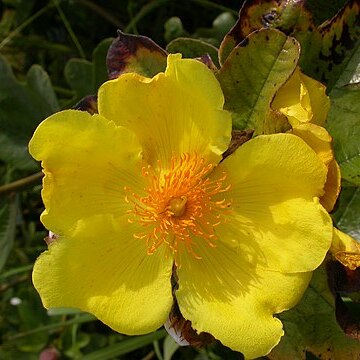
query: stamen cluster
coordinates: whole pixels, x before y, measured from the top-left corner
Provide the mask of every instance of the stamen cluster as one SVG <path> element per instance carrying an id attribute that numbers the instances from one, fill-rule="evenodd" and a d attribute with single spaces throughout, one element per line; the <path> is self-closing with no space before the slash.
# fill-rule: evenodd
<path id="1" fill-rule="evenodd" d="M 194 252 L 194 238 L 205 240 L 209 246 L 214 247 L 217 237 L 215 229 L 224 219 L 224 210 L 230 207 L 231 203 L 224 198 L 219 200 L 218 194 L 226 192 L 231 187 L 224 185 L 226 174 L 222 173 L 220 177 L 212 178 L 210 175 L 215 166 L 214 164 L 206 164 L 204 159 L 195 154 L 183 153 L 180 157 L 172 156 L 169 169 L 163 169 L 159 161 L 156 171 L 151 165 L 142 168 L 142 175 L 148 180 L 149 186 L 145 190 L 147 196 L 140 196 L 126 188 L 129 194 L 125 200 L 133 205 L 133 209 L 129 210 L 130 217 L 129 222 L 137 222 L 147 229 L 133 237 L 146 240 L 149 255 L 154 253 L 159 246 L 166 242 L 173 252 L 177 253 L 180 244 L 185 245 L 186 249 L 196 257 L 201 258 Z"/>

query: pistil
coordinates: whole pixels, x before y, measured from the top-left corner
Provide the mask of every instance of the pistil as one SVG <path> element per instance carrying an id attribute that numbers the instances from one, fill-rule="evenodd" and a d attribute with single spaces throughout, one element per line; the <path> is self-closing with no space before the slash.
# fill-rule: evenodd
<path id="1" fill-rule="evenodd" d="M 174 199 L 170 200 L 169 209 L 173 216 L 177 217 L 181 217 L 185 213 L 186 209 L 187 197 L 185 196 L 180 196 L 182 197 L 172 198 Z"/>

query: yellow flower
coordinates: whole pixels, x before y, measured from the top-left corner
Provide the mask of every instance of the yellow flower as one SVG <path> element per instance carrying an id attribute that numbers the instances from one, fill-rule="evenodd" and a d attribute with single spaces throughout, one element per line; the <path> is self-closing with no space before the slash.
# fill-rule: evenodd
<path id="1" fill-rule="evenodd" d="M 360 267 L 360 243 L 348 235 L 335 228 L 333 230 L 333 240 L 330 249 L 330 251 L 332 254 L 338 261 L 351 270 L 354 270 Z"/>
<path id="2" fill-rule="evenodd" d="M 334 207 L 341 190 L 341 175 L 340 168 L 335 159 L 332 144 L 332 138 L 325 128 L 311 123 L 304 123 L 293 127 L 292 132 L 293 134 L 298 136 L 304 140 L 316 153 L 322 161 L 327 167 L 327 179 L 324 186 L 324 193 L 320 198 L 320 202 L 328 212 L 332 211 Z"/>
<path id="3" fill-rule="evenodd" d="M 39 125 L 29 145 L 32 156 L 42 162 L 45 174 L 42 196 L 46 208 L 41 218 L 45 226 L 60 236 L 39 258 L 34 267 L 33 280 L 45 307 L 74 307 L 92 313 L 115 330 L 127 334 L 140 334 L 153 331 L 166 322 L 175 297 L 182 314 L 198 332 L 208 332 L 224 344 L 252 359 L 266 354 L 278 343 L 283 333 L 281 322 L 273 315 L 293 307 L 300 299 L 308 284 L 312 272 L 323 260 L 331 242 L 332 226 L 330 217 L 319 203 L 326 178 L 326 167 L 315 153 L 298 137 L 291 134 L 260 136 L 247 142 L 223 161 L 222 155 L 229 145 L 231 133 L 231 116 L 223 108 L 224 99 L 219 84 L 211 71 L 201 62 L 169 54 L 167 70 L 151 79 L 130 72 L 104 84 L 98 94 L 99 114 L 91 115 L 80 111 L 68 110 L 53 115 Z M 171 279 L 178 282 L 173 289 Z"/>
<path id="4" fill-rule="evenodd" d="M 300 71 L 298 66 L 292 75 L 284 85 L 278 91 L 272 103 L 272 108 L 284 114 L 287 118 L 292 127 L 292 132 L 303 139 L 318 155 L 328 169 L 327 180 L 324 187 L 324 193 L 320 200 L 321 203 L 325 208 L 329 212 L 333 210 L 341 188 L 341 175 L 339 166 L 335 160 L 332 145 L 332 139 L 328 132 L 323 128 L 330 106 L 330 101 L 326 93 L 326 87 L 319 82 L 307 76 Z"/>
<path id="5" fill-rule="evenodd" d="M 333 210 L 341 189 L 341 175 L 340 168 L 335 159 L 332 144 L 332 139 L 330 135 L 323 126 L 325 122 L 330 106 L 330 101 L 326 93 L 326 87 L 319 82 L 303 74 L 297 66 L 291 78 L 279 89 L 272 103 L 273 109 L 277 110 L 286 115 L 292 127 L 292 133 L 301 138 L 313 149 L 328 169 L 326 182 L 324 186 L 324 193 L 320 198 L 320 202 L 329 213 Z M 360 246 L 357 241 L 348 235 L 334 228 L 332 244 L 330 250 L 334 257 L 345 266 L 353 270 L 360 266 Z"/>
<path id="6" fill-rule="evenodd" d="M 296 126 L 302 123 L 306 123 L 310 122 L 317 125 L 324 126 L 330 106 L 330 101 L 326 93 L 326 87 L 319 82 L 307 76 L 300 71 L 299 67 L 296 67 L 295 71 L 285 84 L 278 90 L 272 103 L 272 108 L 286 115 L 292 127 Z"/>

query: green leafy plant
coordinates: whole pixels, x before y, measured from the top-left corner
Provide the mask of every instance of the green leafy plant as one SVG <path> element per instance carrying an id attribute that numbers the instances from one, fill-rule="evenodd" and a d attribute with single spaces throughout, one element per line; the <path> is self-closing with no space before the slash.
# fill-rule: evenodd
<path id="1" fill-rule="evenodd" d="M 242 356 L 217 343 L 198 349 L 178 347 L 164 330 L 137 337 L 129 337 L 114 333 L 90 315 L 69 309 L 60 309 L 54 313 L 45 311 L 31 283 L 30 274 L 35 259 L 46 246 L 42 239 L 47 235 L 38 220 L 42 207 L 40 199 L 40 166 L 28 155 L 27 144 L 35 128 L 44 118 L 62 109 L 73 107 L 95 113 L 97 109 L 95 96 L 81 101 L 86 96 L 96 94 L 99 86 L 109 78 L 115 78 L 124 73 L 134 72 L 151 77 L 165 69 L 167 53 L 182 53 L 184 57 L 201 59 L 214 73 L 222 87 L 225 97 L 225 108 L 232 114 L 234 149 L 252 136 L 290 131 L 291 127 L 285 115 L 273 109 L 272 102 L 277 92 L 290 77 L 298 64 L 305 74 L 326 84 L 331 104 L 325 127 L 333 138 L 334 153 L 341 170 L 342 190 L 331 217 L 338 228 L 360 242 L 360 142 L 359 1 L 353 0 L 347 2 L 250 0 L 243 3 L 237 19 L 240 2 L 189 1 L 190 7 L 169 1 L 124 1 L 119 7 L 119 2 L 111 1 L 101 5 L 91 1 L 49 1 L 43 6 L 35 1 L 8 1 L 2 5 L 0 27 L 0 174 L 0 358 L 38 359 L 39 354 L 52 354 L 53 358 L 84 359 L 234 359 Z M 308 289 L 300 303 L 291 310 L 279 315 L 284 325 L 285 335 L 278 346 L 268 355 L 268 359 L 358 359 L 360 355 L 359 330 L 359 270 L 348 270 L 329 255 L 322 266 L 316 270 Z M 113 42 L 118 27 L 121 31 Z"/>

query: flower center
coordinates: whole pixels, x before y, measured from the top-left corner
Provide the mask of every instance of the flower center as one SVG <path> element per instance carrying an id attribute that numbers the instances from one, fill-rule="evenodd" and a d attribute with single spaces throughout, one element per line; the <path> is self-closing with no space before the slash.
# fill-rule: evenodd
<path id="1" fill-rule="evenodd" d="M 148 180 L 148 186 L 144 189 L 145 193 L 141 196 L 126 188 L 128 194 L 125 199 L 132 207 L 129 211 L 129 222 L 139 224 L 145 228 L 143 232 L 134 234 L 134 238 L 143 239 L 147 242 L 148 254 L 153 254 L 160 245 L 166 243 L 176 255 L 180 246 L 184 245 L 186 249 L 196 257 L 200 258 L 193 249 L 197 241 L 206 241 L 209 246 L 214 247 L 217 237 L 215 228 L 224 221 L 224 215 L 231 205 L 231 202 L 225 200 L 220 194 L 225 192 L 231 187 L 224 184 L 226 177 L 225 173 L 218 175 L 211 174 L 216 164 L 206 164 L 204 160 L 195 154 L 184 153 L 180 157 L 172 156 L 169 168 L 163 170 L 159 161 L 156 169 L 149 165 L 142 170 L 142 175 Z"/>
<path id="2" fill-rule="evenodd" d="M 170 212 L 174 215 L 173 216 L 179 217 L 183 215 L 184 214 L 186 209 L 187 197 L 185 196 L 181 196 L 181 197 L 170 200 L 169 207 Z"/>

